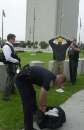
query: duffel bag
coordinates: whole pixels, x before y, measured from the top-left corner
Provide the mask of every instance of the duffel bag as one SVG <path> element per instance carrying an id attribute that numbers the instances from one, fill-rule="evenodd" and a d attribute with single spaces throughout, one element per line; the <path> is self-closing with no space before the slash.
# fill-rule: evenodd
<path id="1" fill-rule="evenodd" d="M 57 106 L 59 107 L 47 107 L 46 112 L 44 113 L 40 111 L 38 111 L 37 116 L 37 123 L 40 129 L 48 128 L 51 129 L 55 129 L 61 127 L 66 120 L 66 116 L 64 111 L 61 107 Z"/>

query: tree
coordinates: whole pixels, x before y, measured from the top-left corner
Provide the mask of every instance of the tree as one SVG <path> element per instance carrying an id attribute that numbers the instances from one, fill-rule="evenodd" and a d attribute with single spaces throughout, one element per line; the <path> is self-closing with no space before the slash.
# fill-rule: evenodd
<path id="1" fill-rule="evenodd" d="M 49 44 L 44 41 L 41 41 L 39 44 L 39 45 L 41 49 L 44 49 L 48 48 Z"/>
<path id="2" fill-rule="evenodd" d="M 33 47 L 32 46 L 32 45 L 31 41 L 27 41 L 26 44 L 28 47 L 29 48 Z"/>
<path id="3" fill-rule="evenodd" d="M 20 41 L 20 47 L 26 48 L 24 47 L 26 47 L 26 43 L 24 41 Z"/>

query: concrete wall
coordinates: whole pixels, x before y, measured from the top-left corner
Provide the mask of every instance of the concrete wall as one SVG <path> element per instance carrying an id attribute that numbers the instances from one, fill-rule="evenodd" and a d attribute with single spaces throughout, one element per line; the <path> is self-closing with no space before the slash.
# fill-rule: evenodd
<path id="1" fill-rule="evenodd" d="M 78 18 L 79 8 L 79 0 L 27 0 L 27 5 L 26 22 L 26 41 L 29 40 L 33 41 L 34 38 L 34 41 L 47 41 L 51 38 L 57 35 L 62 35 L 69 38 L 76 37 L 77 35 Z M 34 18 L 35 15 L 35 20 Z M 33 26 L 34 25 L 36 26 Z"/>
<path id="2" fill-rule="evenodd" d="M 69 65 L 69 60 L 65 60 L 64 63 L 64 73 L 66 77 L 66 78 L 69 82 L 70 78 Z M 80 74 L 84 74 L 84 59 L 79 59 L 77 71 L 78 76 Z M 49 61 L 48 68 L 52 73 L 53 71 L 53 65 L 54 61 L 52 60 L 53 61 Z"/>
<path id="3" fill-rule="evenodd" d="M 0 90 L 2 90 L 3 91 L 5 87 L 6 79 L 7 75 L 6 71 L 5 66 L 1 61 L 0 63 Z"/>
<path id="4" fill-rule="evenodd" d="M 7 75 L 6 71 L 5 66 L 4 64 L 0 62 L 0 91 L 3 91 L 5 87 L 6 79 Z M 69 79 L 70 81 L 69 68 L 69 61 L 67 60 L 65 60 L 64 65 L 64 73 L 68 81 Z M 79 74 L 84 74 L 84 59 L 79 59 L 78 68 L 78 72 L 77 70 L 79 76 Z M 31 66 L 36 65 L 45 67 L 44 66 L 44 62 L 40 61 L 31 61 L 30 64 Z M 53 62 L 55 61 L 49 61 L 48 68 L 51 72 L 53 67 Z"/>

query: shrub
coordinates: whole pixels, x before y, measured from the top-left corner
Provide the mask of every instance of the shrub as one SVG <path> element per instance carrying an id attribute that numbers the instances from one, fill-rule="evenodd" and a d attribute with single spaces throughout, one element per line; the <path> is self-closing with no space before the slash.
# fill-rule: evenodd
<path id="1" fill-rule="evenodd" d="M 42 40 L 39 44 L 40 48 L 43 49 L 44 49 L 48 48 L 49 44 L 47 42 L 43 41 Z"/>
<path id="2" fill-rule="evenodd" d="M 28 47 L 29 48 L 33 47 L 32 46 L 32 45 L 31 41 L 27 41 L 26 44 Z"/>
<path id="3" fill-rule="evenodd" d="M 33 48 L 31 47 L 35 48 L 38 48 L 38 41 L 35 41 L 34 43 L 30 41 L 27 41 L 26 44 L 28 47 L 29 48 Z"/>
<path id="4" fill-rule="evenodd" d="M 40 51 L 36 51 L 36 53 L 43 53 L 43 52 L 39 50 Z"/>

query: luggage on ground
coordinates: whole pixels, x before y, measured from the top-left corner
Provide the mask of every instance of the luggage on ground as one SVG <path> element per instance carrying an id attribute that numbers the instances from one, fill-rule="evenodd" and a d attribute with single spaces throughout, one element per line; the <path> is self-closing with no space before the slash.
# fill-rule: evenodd
<path id="1" fill-rule="evenodd" d="M 38 111 L 37 116 L 37 123 L 40 129 L 48 128 L 51 129 L 55 129 L 61 127 L 66 120 L 66 116 L 64 110 L 60 107 L 47 107 L 47 109 L 45 113 L 44 113 L 40 111 Z"/>

